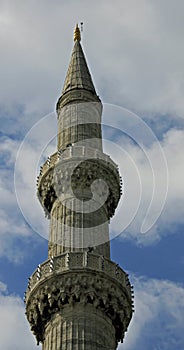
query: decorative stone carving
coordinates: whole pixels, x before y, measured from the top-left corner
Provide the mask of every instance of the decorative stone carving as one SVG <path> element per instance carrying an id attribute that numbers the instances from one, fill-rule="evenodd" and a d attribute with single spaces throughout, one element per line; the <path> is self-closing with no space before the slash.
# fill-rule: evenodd
<path id="1" fill-rule="evenodd" d="M 65 161 L 59 162 L 54 166 L 50 167 L 45 174 L 41 176 L 38 185 L 38 196 L 47 216 L 49 217 L 54 201 L 58 198 L 60 198 L 61 202 L 65 199 L 72 196 L 77 198 L 80 200 L 89 201 L 94 196 L 99 204 L 99 207 L 104 204 L 107 211 L 107 217 L 108 219 L 113 216 L 120 197 L 120 178 L 117 170 L 114 166 L 114 164 L 108 163 L 100 159 L 86 159 L 82 158 L 76 160 L 72 158 L 70 161 Z M 102 180 L 100 186 L 94 183 L 101 178 Z M 92 187 L 94 194 L 91 193 Z"/>
<path id="2" fill-rule="evenodd" d="M 116 341 L 123 341 L 124 334 L 127 329 L 129 323 L 132 315 L 132 303 L 129 288 L 117 282 L 108 275 L 92 270 L 86 272 L 84 269 L 79 271 L 71 271 L 59 274 L 53 274 L 38 283 L 28 296 L 27 303 L 26 314 L 32 329 L 37 338 L 38 343 L 43 341 L 45 327 L 55 312 L 62 312 L 62 309 L 68 305 L 73 305 L 79 303 L 81 305 L 92 304 L 97 310 L 101 310 L 112 322 L 115 329 Z"/>
<path id="3" fill-rule="evenodd" d="M 91 253 L 86 251 L 82 252 L 73 252 L 65 253 L 61 255 L 56 257 L 52 257 L 52 258 L 39 265 L 37 269 L 29 279 L 28 288 L 26 294 L 28 298 L 32 290 L 36 287 L 38 283 L 45 279 L 49 277 L 50 278 L 54 274 L 59 274 L 64 272 L 68 270 L 71 271 L 79 268 L 81 270 L 83 269 L 103 272 L 111 278 L 115 279 L 119 283 L 126 289 L 129 294 L 130 299 L 131 297 L 131 286 L 129 281 L 128 276 L 119 266 L 110 260 L 102 256 Z M 102 290 L 103 286 L 101 280 L 99 280 L 99 284 L 98 288 Z M 37 273 L 38 268 L 40 272 L 39 279 Z M 51 259 L 52 261 L 52 269 L 50 269 Z M 114 294 L 116 291 L 114 288 Z"/>

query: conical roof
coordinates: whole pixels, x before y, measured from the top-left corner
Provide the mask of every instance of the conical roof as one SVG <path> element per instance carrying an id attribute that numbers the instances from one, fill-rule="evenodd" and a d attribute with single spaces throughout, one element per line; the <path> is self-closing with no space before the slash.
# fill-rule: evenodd
<path id="1" fill-rule="evenodd" d="M 83 50 L 81 44 L 80 45 L 81 36 L 79 28 L 77 24 L 74 33 L 74 45 L 68 69 L 63 88 L 62 93 L 57 103 L 56 108 L 57 112 L 61 108 L 68 104 L 72 103 L 91 102 L 101 102 L 99 97 L 97 96 L 93 82 L 88 68 Z"/>
<path id="2" fill-rule="evenodd" d="M 80 42 L 76 39 L 74 46 L 71 58 L 66 77 L 63 89 L 62 94 L 64 94 L 69 91 L 75 89 L 84 89 L 96 94 L 96 93 L 92 80 L 86 61 Z"/>

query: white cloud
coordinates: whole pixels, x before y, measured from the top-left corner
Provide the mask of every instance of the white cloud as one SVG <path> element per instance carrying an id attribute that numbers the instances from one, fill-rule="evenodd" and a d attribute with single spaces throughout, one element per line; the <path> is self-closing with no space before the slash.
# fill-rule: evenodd
<path id="1" fill-rule="evenodd" d="M 0 281 L 0 293 L 5 292 L 7 291 L 7 287 L 4 283 Z"/>
<path id="2" fill-rule="evenodd" d="M 27 350 L 42 349 L 36 346 L 36 342 L 32 335 L 27 321 L 25 317 L 25 310 L 24 305 L 20 297 L 15 295 L 8 295 L 7 288 L 1 281 L 0 284 L 0 348 L 6 350 L 14 349 Z"/>
<path id="3" fill-rule="evenodd" d="M 6 256 L 9 260 L 16 263 L 20 263 L 24 257 L 26 253 L 19 245 L 16 240 L 21 238 L 23 243 L 30 242 L 31 238 L 33 238 L 32 233 L 29 227 L 22 217 L 21 212 L 16 199 L 15 192 L 13 174 L 14 176 L 14 163 L 16 158 L 17 152 L 19 146 L 19 142 L 10 138 L 6 137 L 1 139 L 0 145 L 0 149 L 2 161 L 2 165 L 3 169 L 0 175 L 0 193 L 1 197 L 0 210 L 0 257 Z M 26 199 L 29 201 L 29 198 Z"/>
<path id="4" fill-rule="evenodd" d="M 140 186 L 139 181 L 139 177 L 141 182 L 142 190 L 140 197 L 141 199 L 136 216 L 127 229 L 122 235 L 122 238 L 131 239 L 135 240 L 139 244 L 150 244 L 161 239 L 163 236 L 174 232 L 177 225 L 184 225 L 183 213 L 184 199 L 184 182 L 183 178 L 184 168 L 183 155 L 182 151 L 184 147 L 184 130 L 170 129 L 164 136 L 161 145 L 167 161 L 168 171 L 168 190 L 164 208 L 155 225 L 145 234 L 141 234 L 141 227 L 151 200 L 152 190 L 156 192 L 156 199 L 153 209 L 153 214 L 157 215 L 157 210 L 163 198 L 163 191 L 162 186 L 164 186 L 166 181 L 163 170 L 158 159 L 158 149 L 155 143 L 146 148 L 148 159 L 142 151 L 140 147 L 126 139 L 119 140 L 120 152 L 112 152 L 112 157 L 120 167 L 121 174 L 124 182 L 124 190 L 125 194 L 122 200 L 124 207 L 120 204 L 111 227 L 114 232 L 120 230 L 123 220 L 122 216 L 126 206 L 126 212 L 130 213 L 135 202 L 139 199 L 138 187 Z M 149 160 L 152 160 L 151 164 L 156 175 L 156 185 L 154 189 L 153 185 L 153 179 L 152 172 L 150 167 Z M 126 151 L 131 161 L 127 160 L 124 151 Z M 135 166 L 131 166 L 132 161 Z"/>
<path id="5" fill-rule="evenodd" d="M 173 1 L 140 0 L 138 5 L 137 0 L 126 1 L 116 0 L 116 6 L 110 1 L 96 1 L 84 3 L 83 1 L 71 1 L 67 3 L 56 1 L 52 5 L 49 1 L 31 2 L 31 3 L 20 0 L 15 4 L 8 0 L 0 4 L 1 14 L 0 20 L 1 38 L 1 64 L 0 71 L 3 88 L 0 99 L 1 104 L 9 108 L 13 105 L 25 105 L 25 115 L 32 114 L 32 118 L 25 120 L 25 116 L 20 119 L 22 123 L 30 125 L 35 120 L 39 118 L 38 111 L 42 115 L 47 111 L 53 110 L 57 97 L 61 91 L 72 47 L 72 32 L 76 21 L 84 20 L 83 44 L 96 82 L 97 89 L 107 102 L 114 102 L 142 112 L 153 113 L 173 113 L 183 116 L 184 109 L 183 96 L 184 88 L 183 79 L 184 73 L 183 62 L 184 58 L 183 39 L 184 25 L 182 16 L 184 5 L 182 0 L 177 0 L 177 6 L 173 5 Z"/>
<path id="6" fill-rule="evenodd" d="M 40 204 L 36 192 L 36 178 L 39 172 L 39 164 L 43 162 L 49 155 L 55 152 L 56 120 L 54 123 L 55 114 L 51 114 L 44 118 L 30 129 L 22 142 L 9 137 L 2 137 L 0 141 L 1 164 L 2 170 L 0 176 L 0 191 L 1 195 L 0 212 L 0 257 L 5 256 L 10 260 L 14 262 L 20 262 L 25 257 L 26 252 L 20 248 L 16 242 L 16 238 L 21 239 L 25 244 L 32 239 L 36 242 L 37 236 L 32 232 L 31 228 L 46 239 L 48 235 L 48 221 L 45 217 L 43 209 Z"/>
<path id="7" fill-rule="evenodd" d="M 135 289 L 135 313 L 125 338 L 125 341 L 123 345 L 119 345 L 118 350 L 129 350 L 140 349 L 149 347 L 150 350 L 173 350 L 173 348 L 182 349 L 184 340 L 183 329 L 184 296 L 184 288 L 180 285 L 178 285 L 170 281 L 163 280 L 149 279 L 133 276 L 133 282 Z"/>

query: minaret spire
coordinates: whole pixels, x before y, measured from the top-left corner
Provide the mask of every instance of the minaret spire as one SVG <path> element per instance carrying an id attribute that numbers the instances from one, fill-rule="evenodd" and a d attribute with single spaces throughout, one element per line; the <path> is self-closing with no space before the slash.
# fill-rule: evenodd
<path id="1" fill-rule="evenodd" d="M 57 109 L 64 106 L 64 105 L 82 100 L 84 102 L 100 102 L 100 100 L 96 93 L 95 89 L 89 69 L 86 60 L 80 41 L 81 41 L 81 35 L 80 30 L 77 23 L 74 32 L 74 45 L 69 65 L 64 84 L 61 97 L 59 99 L 57 105 Z"/>

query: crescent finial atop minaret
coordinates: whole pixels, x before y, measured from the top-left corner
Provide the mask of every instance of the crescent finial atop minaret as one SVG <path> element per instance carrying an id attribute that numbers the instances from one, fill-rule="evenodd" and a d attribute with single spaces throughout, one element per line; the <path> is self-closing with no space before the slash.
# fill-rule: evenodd
<path id="1" fill-rule="evenodd" d="M 77 23 L 74 31 L 74 41 L 79 41 L 80 43 L 81 39 L 81 35 L 80 30 L 78 26 L 78 25 Z"/>

